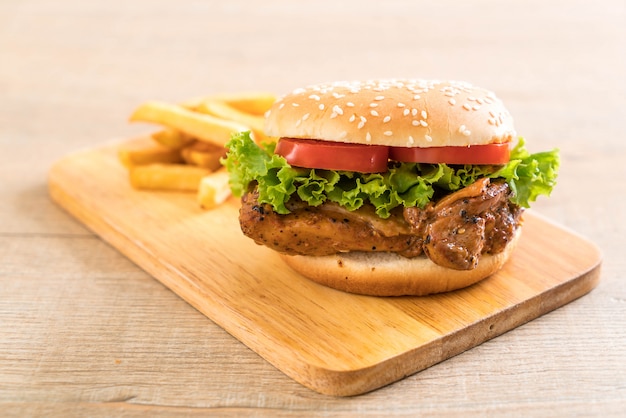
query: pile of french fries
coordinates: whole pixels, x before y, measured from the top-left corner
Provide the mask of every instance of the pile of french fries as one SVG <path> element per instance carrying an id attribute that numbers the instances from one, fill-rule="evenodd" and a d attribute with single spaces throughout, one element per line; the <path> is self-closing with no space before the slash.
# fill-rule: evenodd
<path id="1" fill-rule="evenodd" d="M 228 174 L 220 162 L 226 151 L 225 146 L 234 132 L 250 131 L 256 142 L 260 143 L 274 140 L 265 136 L 263 132 L 264 114 L 276 100 L 275 94 L 260 92 L 223 95 L 200 98 L 180 104 L 174 104 L 162 102 L 147 102 L 140 105 L 130 116 L 130 121 L 153 123 L 159 125 L 160 129 L 147 138 L 123 145 L 119 150 L 119 160 L 129 169 L 130 183 L 134 188 L 145 190 L 162 190 L 196 192 L 198 202 L 202 208 L 209 209 L 222 203 L 230 197 Z"/>

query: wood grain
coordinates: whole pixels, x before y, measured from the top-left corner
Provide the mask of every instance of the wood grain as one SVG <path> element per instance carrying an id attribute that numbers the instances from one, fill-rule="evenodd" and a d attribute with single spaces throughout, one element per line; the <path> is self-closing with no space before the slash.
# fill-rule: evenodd
<path id="1" fill-rule="evenodd" d="M 361 0 L 298 2 L 287 0 L 204 2 L 193 0 L 55 0 L 0 1 L 0 200 L 0 415 L 10 417 L 275 416 L 582 417 L 623 417 L 626 406 L 626 266 L 624 247 L 626 232 L 626 143 L 624 139 L 624 99 L 626 95 L 626 10 L 623 0 L 530 0 L 522 2 L 467 0 L 365 2 Z M 355 397 L 331 397 L 314 392 L 292 380 L 160 283 L 50 200 L 46 179 L 51 165 L 68 153 L 100 146 L 112 137 L 125 138 L 151 133 L 153 126 L 128 124 L 128 116 L 137 105 L 148 100 L 182 101 L 199 96 L 261 90 L 282 94 L 306 83 L 379 77 L 418 77 L 466 80 L 494 90 L 512 112 L 517 130 L 533 152 L 558 147 L 563 158 L 558 183 L 551 197 L 534 202 L 533 210 L 590 239 L 603 251 L 601 284 L 584 297 L 461 354 L 383 388 Z"/>
<path id="2" fill-rule="evenodd" d="M 299 276 L 284 266 L 275 253 L 244 237 L 240 232 L 237 217 L 238 202 L 234 199 L 213 211 L 201 211 L 192 194 L 136 191 L 130 187 L 126 171 L 117 160 L 118 143 L 64 157 L 50 171 L 49 184 L 51 196 L 74 216 L 185 300 L 293 379 L 320 393 L 342 396 L 360 394 L 383 386 L 449 358 L 563 305 L 589 292 L 598 282 L 601 257 L 597 248 L 588 241 L 532 213 L 526 215 L 523 237 L 514 256 L 501 272 L 469 289 L 427 297 L 377 298 L 347 294 L 318 285 Z"/>

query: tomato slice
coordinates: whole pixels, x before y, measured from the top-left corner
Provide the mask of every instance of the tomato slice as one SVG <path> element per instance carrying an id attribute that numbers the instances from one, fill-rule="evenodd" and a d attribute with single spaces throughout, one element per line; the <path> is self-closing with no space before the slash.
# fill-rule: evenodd
<path id="1" fill-rule="evenodd" d="M 275 153 L 284 157 L 290 165 L 300 167 L 321 169 L 340 170 L 368 173 L 386 172 L 387 168 L 389 147 L 385 146 L 356 144 L 315 140 L 311 139 L 281 138 L 275 149 Z"/>
<path id="2" fill-rule="evenodd" d="M 459 164 L 496 165 L 505 164 L 509 162 L 510 156 L 509 143 L 503 143 L 497 144 L 465 146 L 429 147 L 428 148 L 414 147 L 391 147 L 389 153 L 389 158 L 396 161 L 405 162 L 434 163 Z"/>

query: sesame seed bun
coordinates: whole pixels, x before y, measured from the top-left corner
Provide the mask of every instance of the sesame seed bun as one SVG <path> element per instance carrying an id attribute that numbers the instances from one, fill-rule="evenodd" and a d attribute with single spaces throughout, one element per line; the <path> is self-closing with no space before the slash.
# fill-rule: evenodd
<path id="1" fill-rule="evenodd" d="M 276 101 L 266 115 L 266 135 L 280 137 L 314 139 L 339 142 L 407 147 L 465 146 L 510 142 L 516 136 L 511 115 L 492 91 L 472 86 L 467 82 L 404 79 L 340 82 L 314 85 L 297 89 Z"/>
<path id="2" fill-rule="evenodd" d="M 503 251 L 496 254 L 482 254 L 477 267 L 471 270 L 455 270 L 439 266 L 425 257 L 421 257 L 409 259 L 394 253 L 381 253 L 351 252 L 319 257 L 280 254 L 281 258 L 294 270 L 309 279 L 331 288 L 352 293 L 376 296 L 420 296 L 457 290 L 476 283 L 499 271 L 510 257 L 521 235 L 521 228 L 517 228 L 516 232 Z"/>

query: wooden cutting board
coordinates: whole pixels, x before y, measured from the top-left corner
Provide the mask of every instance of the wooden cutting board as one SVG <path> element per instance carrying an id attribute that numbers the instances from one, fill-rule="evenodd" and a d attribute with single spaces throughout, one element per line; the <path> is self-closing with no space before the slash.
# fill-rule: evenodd
<path id="1" fill-rule="evenodd" d="M 449 358 L 563 305 L 589 292 L 599 281 L 601 256 L 596 246 L 579 236 L 529 211 L 525 217 L 524 233 L 515 254 L 501 272 L 467 289 L 433 296 L 380 298 L 343 293 L 306 280 L 286 267 L 274 252 L 244 237 L 238 226 L 238 202 L 234 199 L 211 211 L 202 211 L 195 202 L 195 194 L 137 191 L 130 187 L 126 170 L 118 161 L 116 155 L 117 143 L 67 156 L 54 165 L 48 174 L 51 197 L 74 216 L 197 309 L 294 380 L 318 392 L 339 396 L 356 395 L 381 387 Z"/>

